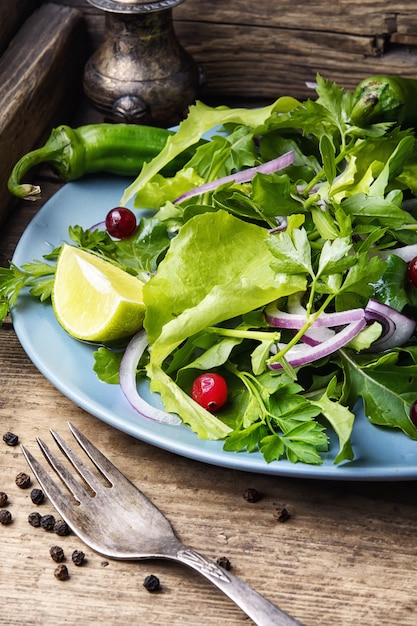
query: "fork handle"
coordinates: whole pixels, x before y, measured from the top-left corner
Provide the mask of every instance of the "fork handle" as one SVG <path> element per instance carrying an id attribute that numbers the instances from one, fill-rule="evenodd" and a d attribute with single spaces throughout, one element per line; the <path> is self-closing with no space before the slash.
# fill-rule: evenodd
<path id="1" fill-rule="evenodd" d="M 212 561 L 201 555 L 191 548 L 181 545 L 173 559 L 186 565 L 200 573 L 223 592 L 232 600 L 259 626 L 302 626 L 302 624 L 255 591 L 249 586 L 222 568 Z"/>

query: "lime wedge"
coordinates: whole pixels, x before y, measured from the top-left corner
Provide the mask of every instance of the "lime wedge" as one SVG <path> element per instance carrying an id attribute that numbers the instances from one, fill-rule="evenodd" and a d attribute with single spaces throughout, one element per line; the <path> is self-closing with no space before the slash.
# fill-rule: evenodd
<path id="1" fill-rule="evenodd" d="M 135 277 L 94 254 L 64 243 L 58 258 L 52 296 L 52 304 L 55 315 L 61 326 L 73 337 L 84 340 L 105 343 L 131 336 L 142 327 L 145 310 L 142 294 L 143 283 Z"/>

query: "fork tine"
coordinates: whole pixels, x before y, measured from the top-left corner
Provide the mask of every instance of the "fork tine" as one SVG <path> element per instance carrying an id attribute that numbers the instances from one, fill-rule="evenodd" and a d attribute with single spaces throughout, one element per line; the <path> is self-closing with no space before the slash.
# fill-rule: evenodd
<path id="1" fill-rule="evenodd" d="M 37 438 L 37 442 L 45 457 L 49 464 L 55 471 L 61 480 L 67 487 L 77 501 L 80 503 L 87 499 L 91 499 L 91 495 L 85 490 L 79 482 L 77 482 L 71 473 L 62 462 L 41 439 Z"/>
<path id="2" fill-rule="evenodd" d="M 71 525 L 72 514 L 72 508 L 73 506 L 70 500 L 50 477 L 42 466 L 23 444 L 21 444 L 21 449 L 32 471 L 43 490 L 52 504 L 67 522 Z"/>
<path id="3" fill-rule="evenodd" d="M 109 482 L 111 485 L 115 485 L 117 481 L 122 482 L 124 485 L 128 479 L 125 475 L 120 472 L 116 466 L 111 463 L 107 457 L 90 442 L 84 434 L 75 427 L 72 423 L 68 422 L 68 425 L 77 442 L 97 468 Z M 138 492 L 141 493 L 139 489 L 135 487 Z"/>
<path id="4" fill-rule="evenodd" d="M 81 459 L 61 437 L 56 432 L 51 429 L 50 432 L 61 451 L 68 459 L 78 473 L 93 490 L 96 493 L 107 487 L 104 484 L 87 466 Z M 70 473 L 66 473 L 73 485 L 74 481 Z M 100 471 L 100 467 L 96 465 Z M 108 477 L 104 474 L 106 478 Z"/>

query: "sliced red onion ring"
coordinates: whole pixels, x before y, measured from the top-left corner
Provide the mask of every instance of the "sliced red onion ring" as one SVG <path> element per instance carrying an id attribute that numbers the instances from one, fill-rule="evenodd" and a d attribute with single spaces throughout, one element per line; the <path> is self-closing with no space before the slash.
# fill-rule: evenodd
<path id="1" fill-rule="evenodd" d="M 382 351 L 391 349 L 401 346 L 409 340 L 415 331 L 416 325 L 416 321 L 392 308 L 371 298 L 365 308 L 365 316 L 368 323 L 376 321 L 381 324 L 383 329 L 382 334 L 370 347 L 370 351 Z"/>
<path id="2" fill-rule="evenodd" d="M 230 175 L 211 181 L 186 192 L 182 194 L 174 200 L 174 204 L 179 203 L 186 199 L 199 195 L 208 191 L 212 191 L 221 185 L 229 182 L 240 183 L 249 182 L 258 173 L 270 174 L 280 170 L 292 164 L 294 160 L 294 151 L 290 151 L 274 159 L 257 166 L 240 171 Z"/>
<path id="3" fill-rule="evenodd" d="M 313 362 L 330 355 L 350 342 L 366 325 L 366 320 L 364 315 L 361 319 L 357 320 L 348 324 L 344 329 L 338 332 L 332 337 L 314 346 L 307 345 L 306 343 L 299 343 L 289 349 L 285 354 L 285 358 L 291 366 L 296 367 L 307 365 Z M 274 362 L 269 364 L 270 369 L 277 370 L 282 369 L 282 365 L 278 362 Z M 281 349 L 285 348 L 285 345 L 279 343 L 278 348 Z"/>
<path id="4" fill-rule="evenodd" d="M 126 398 L 134 409 L 141 415 L 152 420 L 170 425 L 179 425 L 182 423 L 178 416 L 166 412 L 154 407 L 144 400 L 142 396 L 138 393 L 136 381 L 136 369 L 139 361 L 148 344 L 147 336 L 145 330 L 141 330 L 133 336 L 126 349 L 121 362 L 119 372 L 120 386 Z"/>
<path id="5" fill-rule="evenodd" d="M 286 329 L 301 329 L 307 322 L 306 314 L 300 313 L 288 313 L 280 310 L 276 303 L 272 303 L 265 309 L 265 315 L 268 323 L 275 327 Z M 361 319 L 365 318 L 365 310 L 360 308 L 340 312 L 330 313 L 321 313 L 319 317 L 311 324 L 310 328 L 331 327 L 342 326 Z"/>
<path id="6" fill-rule="evenodd" d="M 301 338 L 301 341 L 311 346 L 315 346 L 325 341 L 334 337 L 337 331 L 327 327 L 316 327 L 314 328 L 310 328 L 305 332 Z"/>
<path id="7" fill-rule="evenodd" d="M 276 216 L 277 226 L 268 230 L 269 234 L 272 234 L 284 231 L 287 229 L 288 224 L 288 220 L 286 216 Z"/>

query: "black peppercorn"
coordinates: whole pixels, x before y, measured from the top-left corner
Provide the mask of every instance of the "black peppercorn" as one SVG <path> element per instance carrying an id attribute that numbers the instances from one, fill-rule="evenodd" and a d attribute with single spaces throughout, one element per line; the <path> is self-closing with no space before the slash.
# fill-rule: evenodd
<path id="1" fill-rule="evenodd" d="M 61 563 L 55 568 L 54 572 L 54 576 L 59 580 L 67 580 L 69 577 L 69 573 L 67 568 L 66 565 Z"/>
<path id="2" fill-rule="evenodd" d="M 6 432 L 3 436 L 3 440 L 7 445 L 12 446 L 17 446 L 19 440 L 17 435 L 13 433 L 9 432 Z"/>
<path id="3" fill-rule="evenodd" d="M 41 515 L 37 512 L 33 512 L 28 515 L 28 523 L 34 527 L 40 527 L 41 521 Z"/>
<path id="4" fill-rule="evenodd" d="M 44 502 L 45 498 L 45 496 L 42 490 L 37 488 L 31 490 L 31 499 L 34 504 L 38 505 Z"/>
<path id="5" fill-rule="evenodd" d="M 261 495 L 256 489 L 252 488 L 247 488 L 243 493 L 243 498 L 247 501 L 251 503 L 255 503 L 259 501 L 261 499 Z"/>
<path id="6" fill-rule="evenodd" d="M 55 522 L 53 529 L 56 534 L 60 536 L 65 536 L 69 534 L 70 534 L 70 529 L 68 525 L 65 521 L 61 520 L 59 520 Z"/>
<path id="7" fill-rule="evenodd" d="M 152 574 L 147 576 L 146 576 L 144 580 L 143 585 L 149 592 L 155 592 L 159 590 L 160 588 L 160 582 L 158 577 Z"/>
<path id="8" fill-rule="evenodd" d="M 9 510 L 5 509 L 1 509 L 3 510 L 0 510 L 0 524 L 5 525 L 7 525 L 11 523 L 12 521 L 12 516 Z"/>
<path id="9" fill-rule="evenodd" d="M 231 568 L 232 567 L 231 564 L 230 560 L 226 557 L 222 556 L 224 557 L 219 557 L 216 562 L 221 567 L 229 571 Z"/>
<path id="10" fill-rule="evenodd" d="M 46 530 L 47 531 L 54 531 L 55 519 L 53 515 L 45 515 L 40 517 L 40 526 Z"/>
<path id="11" fill-rule="evenodd" d="M 59 546 L 52 546 L 50 549 L 50 555 L 53 560 L 58 563 L 62 562 L 63 561 L 65 557 L 63 549 Z"/>
<path id="12" fill-rule="evenodd" d="M 8 497 L 6 493 L 4 492 L 0 492 L 0 507 L 4 507 L 7 503 L 8 501 Z"/>
<path id="13" fill-rule="evenodd" d="M 25 489 L 29 487 L 31 483 L 31 479 L 30 476 L 23 472 L 20 472 L 16 477 L 15 481 L 16 485 L 20 488 Z"/>
<path id="14" fill-rule="evenodd" d="M 283 523 L 289 520 L 290 519 L 290 515 L 288 511 L 285 507 L 281 507 L 283 508 L 276 508 L 273 514 L 274 519 L 275 519 L 279 522 Z"/>
<path id="15" fill-rule="evenodd" d="M 79 550 L 74 550 L 71 557 L 73 562 L 76 566 L 79 566 L 83 564 L 85 558 L 85 554 L 83 551 Z"/>

